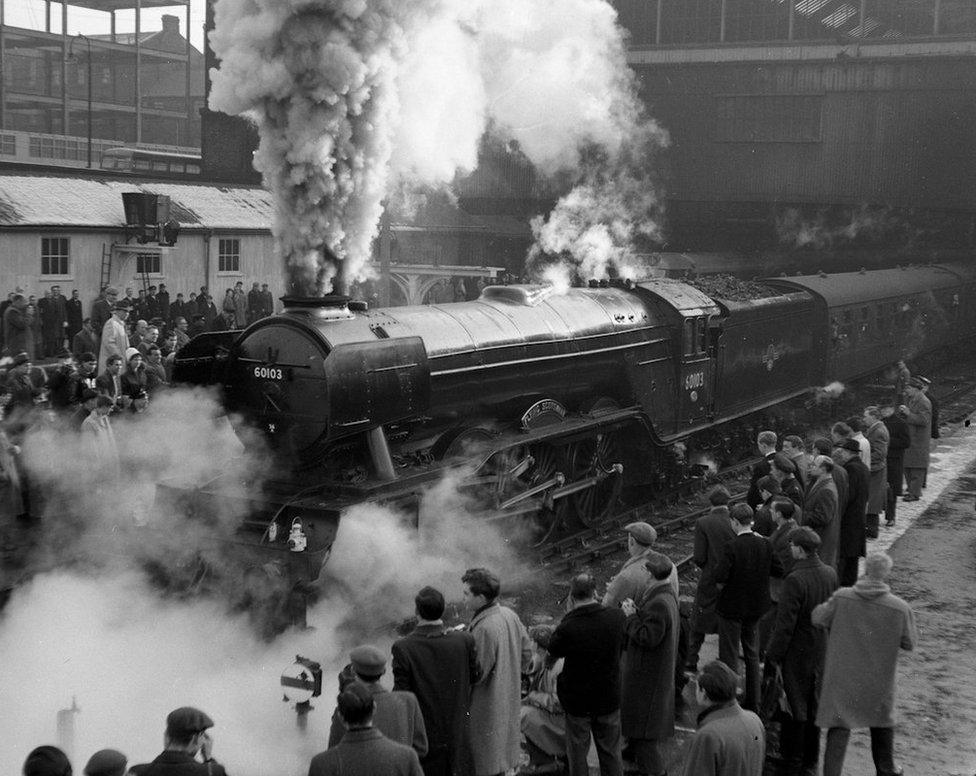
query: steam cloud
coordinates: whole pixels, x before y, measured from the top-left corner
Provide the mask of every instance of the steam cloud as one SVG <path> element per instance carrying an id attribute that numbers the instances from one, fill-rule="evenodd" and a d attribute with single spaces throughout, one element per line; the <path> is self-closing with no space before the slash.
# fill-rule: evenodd
<path id="1" fill-rule="evenodd" d="M 132 763 L 150 761 L 160 750 L 165 715 L 178 705 L 198 705 L 215 719 L 215 754 L 235 775 L 305 774 L 311 756 L 324 748 L 336 687 L 335 677 L 353 645 L 369 641 L 387 649 L 394 624 L 413 613 L 413 594 L 426 583 L 440 586 L 449 600 L 458 598 L 461 572 L 469 566 L 488 565 L 510 580 L 519 567 L 505 536 L 467 515 L 468 504 L 456 477 L 444 479 L 423 498 L 420 531 L 405 517 L 380 506 L 359 505 L 342 517 L 331 560 L 321 576 L 321 599 L 308 615 L 310 631 L 288 630 L 271 640 L 261 636 L 250 612 L 234 608 L 230 592 L 239 590 L 243 567 L 232 559 L 231 534 L 240 518 L 241 484 L 270 474 L 261 442 L 245 435 L 242 445 L 208 393 L 181 389 L 157 398 L 149 416 L 115 423 L 124 474 L 107 482 L 92 475 L 86 442 L 41 426 L 24 440 L 24 456 L 35 483 L 49 496 L 39 546 L 31 558 L 30 581 L 16 589 L 0 618 L 0 773 L 17 773 L 30 748 L 55 742 L 55 716 L 76 698 L 79 705 L 73 761 L 77 773 L 91 752 L 108 746 L 124 751 Z M 155 481 L 166 479 L 185 484 L 207 482 L 218 471 L 228 484 L 216 514 L 193 516 L 150 509 Z M 293 707 L 282 702 L 279 677 L 297 653 L 323 663 L 325 685 L 303 735 L 297 729 Z M 217 578 L 201 584 L 216 595 L 205 596 L 195 587 L 164 593 L 146 567 L 164 571 L 166 579 L 178 578 L 201 554 Z"/>
<path id="2" fill-rule="evenodd" d="M 214 74 L 210 107 L 231 114 L 244 114 L 255 120 L 262 138 L 255 162 L 276 199 L 274 232 L 295 292 L 321 292 L 340 269 L 323 260 L 321 247 L 329 247 L 340 260 L 347 280 L 362 278 L 385 198 L 398 182 L 438 186 L 475 167 L 479 142 L 486 133 L 516 141 L 521 152 L 546 175 L 581 166 L 584 149 L 597 149 L 616 170 L 629 153 L 633 161 L 649 136 L 661 141 L 664 135 L 642 117 L 614 9 L 604 0 L 349 0 L 290 0 L 261 4 L 244 0 L 217 0 L 211 44 L 223 62 Z M 574 225 L 584 246 L 575 251 L 566 237 L 556 237 L 567 217 L 559 216 L 547 230 L 547 243 L 572 256 L 591 257 L 599 250 L 588 246 L 600 237 Z M 586 189 L 566 203 L 566 210 L 583 212 L 578 200 L 606 194 L 611 181 L 589 178 Z M 615 244 L 630 238 L 611 222 L 602 208 L 608 239 Z M 617 202 L 634 205 L 646 220 L 648 207 L 630 193 Z"/>
<path id="3" fill-rule="evenodd" d="M 846 223 L 829 223 L 826 213 L 821 213 L 813 218 L 805 218 L 798 209 L 790 208 L 776 218 L 776 232 L 780 243 L 796 248 L 807 248 L 824 249 L 850 244 L 859 239 L 875 240 L 886 237 L 903 226 L 895 217 L 891 209 L 883 207 L 874 207 L 864 204 L 851 209 Z"/>

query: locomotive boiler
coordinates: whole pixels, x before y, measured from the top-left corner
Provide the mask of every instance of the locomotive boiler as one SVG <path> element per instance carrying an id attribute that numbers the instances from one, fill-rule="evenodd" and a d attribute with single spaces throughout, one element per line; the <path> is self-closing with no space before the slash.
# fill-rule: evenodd
<path id="1" fill-rule="evenodd" d="M 846 381 L 870 374 L 901 358 L 942 347 L 976 333 L 976 271 L 965 264 L 767 279 L 748 300 L 710 296 L 687 282 L 657 279 L 559 291 L 539 285 L 490 286 L 473 302 L 371 310 L 344 297 L 284 298 L 284 313 L 257 321 L 242 332 L 215 332 L 196 337 L 177 356 L 176 377 L 179 381 L 221 386 L 227 408 L 246 426 L 262 431 L 289 473 L 246 496 L 251 517 L 242 529 L 242 540 L 279 556 L 293 578 L 314 579 L 329 552 L 344 508 L 368 500 L 409 507 L 447 471 L 461 471 L 461 483 L 482 501 L 485 519 L 521 521 L 537 543 L 607 519 L 623 485 L 664 488 L 681 478 L 686 461 L 675 447 L 717 426 L 803 394 L 832 380 Z M 205 509 L 210 490 L 176 494 Z M 302 553 L 288 545 L 297 524 L 306 538 Z"/>

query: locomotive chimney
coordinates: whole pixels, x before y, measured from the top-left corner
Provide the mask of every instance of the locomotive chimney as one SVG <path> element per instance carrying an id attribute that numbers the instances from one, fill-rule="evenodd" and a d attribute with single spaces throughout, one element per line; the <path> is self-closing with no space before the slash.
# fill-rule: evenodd
<path id="1" fill-rule="evenodd" d="M 355 318 L 349 308 L 350 297 L 337 294 L 331 294 L 319 297 L 303 296 L 284 296 L 280 298 L 284 308 L 282 314 L 320 320 L 350 319 Z"/>

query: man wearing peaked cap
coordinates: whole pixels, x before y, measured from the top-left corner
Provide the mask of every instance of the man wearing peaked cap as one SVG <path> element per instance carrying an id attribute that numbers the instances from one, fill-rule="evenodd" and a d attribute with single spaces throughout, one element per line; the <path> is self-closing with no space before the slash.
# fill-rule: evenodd
<path id="1" fill-rule="evenodd" d="M 417 753 L 408 746 L 390 740 L 374 724 L 376 707 L 374 697 L 367 686 L 358 681 L 353 681 L 342 689 L 337 698 L 337 713 L 345 730 L 341 742 L 314 756 L 311 761 L 308 772 L 309 776 L 424 776 Z"/>
<path id="2" fill-rule="evenodd" d="M 603 606 L 616 607 L 628 598 L 636 601 L 642 592 L 647 589 L 653 578 L 645 566 L 649 559 L 667 557 L 652 548 L 657 539 L 656 530 L 647 522 L 633 522 L 626 525 L 623 529 L 628 536 L 628 550 L 629 556 L 618 573 L 608 584 L 606 593 L 603 598 Z M 676 568 L 672 567 L 668 582 L 678 596 L 678 578 Z"/>
<path id="3" fill-rule="evenodd" d="M 372 723 L 381 733 L 392 741 L 412 747 L 421 759 L 427 754 L 428 744 L 425 725 L 417 699 L 411 691 L 389 691 L 380 684 L 380 680 L 386 669 L 386 655 L 374 645 L 362 645 L 350 651 L 350 663 L 358 681 L 370 691 L 376 706 Z M 345 731 L 339 708 L 333 714 L 328 743 L 329 750 L 335 747 L 342 741 Z"/>
<path id="4" fill-rule="evenodd" d="M 129 308 L 122 303 L 115 303 L 112 307 L 111 317 L 105 323 L 100 331 L 99 374 L 104 372 L 109 356 L 115 355 L 122 356 L 130 345 L 125 323 Z"/>
<path id="5" fill-rule="evenodd" d="M 129 772 L 134 776 L 217 776 L 226 776 L 225 770 L 212 756 L 213 742 L 207 730 L 215 725 L 213 721 L 205 712 L 193 707 L 181 707 L 173 711 L 167 716 L 164 740 L 166 749 L 152 762 L 133 766 Z"/>

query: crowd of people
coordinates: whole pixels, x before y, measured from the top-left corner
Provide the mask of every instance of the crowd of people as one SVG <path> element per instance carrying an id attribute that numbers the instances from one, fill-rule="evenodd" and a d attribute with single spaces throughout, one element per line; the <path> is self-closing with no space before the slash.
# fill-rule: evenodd
<path id="1" fill-rule="evenodd" d="M 926 380 L 909 376 L 897 404 L 867 406 L 861 414 L 832 424 L 829 437 L 806 440 L 763 430 L 756 440 L 763 459 L 754 466 L 745 503 L 735 503 L 724 485 L 708 492 L 711 510 L 695 524 L 694 561 L 701 570 L 689 619 L 682 618 L 675 563 L 656 549 L 656 530 L 645 521 L 627 524 L 628 558 L 600 595 L 600 581 L 586 573 L 571 578 L 565 616 L 556 624 L 526 628 L 515 611 L 499 603 L 500 581 L 488 568 L 469 569 L 459 581 L 470 620 L 461 628 L 445 625 L 445 595 L 430 586 L 415 596 L 416 628 L 385 652 L 370 644 L 356 647 L 342 673 L 327 749 L 311 759 L 308 776 L 433 776 L 564 773 L 589 776 L 588 751 L 595 747 L 601 776 L 620 776 L 625 772 L 657 776 L 667 773 L 666 743 L 675 736 L 675 719 L 684 683 L 691 677 L 700 708 L 696 730 L 683 754 L 685 776 L 762 776 L 767 760 L 766 727 L 779 725 L 776 776 L 841 776 L 851 730 L 868 728 L 877 775 L 896 776 L 893 715 L 898 654 L 914 647 L 916 636 L 912 608 L 886 584 L 893 562 L 885 553 L 867 553 L 867 540 L 896 523 L 896 500 L 915 501 L 925 486 L 930 443 L 938 428 Z M 97 375 L 94 349 L 84 351 L 77 374 L 69 353 L 46 383 L 52 404 L 60 395 L 84 432 L 111 436 L 111 413 L 140 412 L 141 395 L 166 385 L 165 362 L 150 359 L 158 334 L 153 325 L 126 327 L 129 304 L 112 300 L 118 291 L 107 288 L 102 308 L 112 313 L 102 326 Z M 151 763 L 128 768 L 125 756 L 113 749 L 95 753 L 83 772 L 88 776 L 223 776 L 223 768 L 213 759 L 212 720 L 198 709 L 182 708 L 167 718 L 164 752 Z M 70 776 L 71 765 L 61 751 L 48 746 L 33 750 L 24 765 L 23 776 Z M 36 399 L 28 356 L 21 351 L 7 377 L 8 406 Z M 718 659 L 698 666 L 706 635 L 718 634 Z M 162 364 L 160 383 L 152 387 L 138 373 L 144 362 Z M 390 663 L 393 691 L 380 683 Z"/>
<path id="2" fill-rule="evenodd" d="M 444 594 L 426 586 L 415 595 L 416 624 L 412 632 L 392 644 L 389 654 L 369 643 L 354 648 L 338 678 L 339 690 L 326 750 L 311 758 L 308 776 L 491 776 L 512 773 L 589 775 L 588 750 L 595 744 L 601 776 L 667 773 L 663 747 L 674 735 L 682 634 L 672 561 L 654 549 L 654 527 L 640 521 L 627 526 L 630 557 L 600 600 L 596 578 L 586 573 L 571 578 L 567 613 L 557 625 L 525 627 L 516 613 L 499 602 L 500 580 L 487 568 L 470 569 L 461 577 L 462 597 L 470 616 L 467 626 L 446 627 Z M 784 776 L 818 774 L 821 728 L 827 729 L 823 758 L 823 776 L 840 776 L 851 729 L 869 728 L 875 765 L 879 776 L 900 775 L 893 761 L 895 674 L 899 649 L 912 650 L 916 639 L 912 610 L 885 584 L 893 563 L 884 552 L 867 555 L 864 574 L 851 586 L 839 586 L 836 568 L 821 558 L 822 537 L 786 499 L 773 502 L 777 531 L 786 542 L 774 551 L 771 540 L 754 532 L 751 506 L 717 504 L 705 524 L 723 515 L 729 530 L 722 546 L 706 544 L 720 591 L 716 601 L 721 656 L 695 672 L 699 724 L 684 753 L 684 776 L 763 776 L 766 759 L 766 724 L 780 723 L 780 753 L 775 772 Z M 224 776 L 224 768 L 213 758 L 212 719 L 202 711 L 184 706 L 167 717 L 164 751 L 150 763 L 127 768 L 127 758 L 115 748 L 96 751 L 82 771 L 87 776 Z M 765 676 L 762 702 L 747 665 L 745 692 L 741 694 L 737 642 L 752 660 L 759 620 L 772 610 L 772 627 L 764 645 Z M 68 758 L 54 746 L 33 749 L 23 766 L 23 776 L 72 776 Z M 774 566 L 779 569 L 778 601 L 770 607 L 768 594 Z M 391 664 L 393 690 L 380 683 Z M 635 596 L 615 601 L 622 590 Z"/>
<path id="3" fill-rule="evenodd" d="M 165 333 L 178 330 L 190 336 L 212 330 L 239 329 L 274 312 L 274 299 L 267 284 L 253 282 L 250 291 L 245 291 L 243 281 L 239 281 L 231 288 L 227 288 L 218 308 L 207 286 L 201 286 L 199 292 L 178 293 L 173 297 L 164 283 L 149 286 L 135 294 L 133 287 L 120 288 L 106 285 L 90 305 L 87 317 L 78 289 L 72 290 L 70 298 L 66 298 L 55 284 L 40 299 L 17 288 L 0 304 L 0 352 L 10 358 L 24 352 L 32 362 L 54 358 L 67 349 L 77 357 L 86 352 L 97 352 L 104 328 L 116 307 L 126 309 L 126 319 L 131 330 L 139 322 L 156 328 L 162 344 Z"/>
<path id="4" fill-rule="evenodd" d="M 77 289 L 66 300 L 56 285 L 38 301 L 16 290 L 0 306 L 0 339 L 4 355 L 0 364 L 0 472 L 7 479 L 12 512 L 23 521 L 31 520 L 31 491 L 28 476 L 20 462 L 21 443 L 27 430 L 43 422 L 61 424 L 90 438 L 93 458 L 107 477 L 118 471 L 120 464 L 112 422 L 145 414 L 154 396 L 171 384 L 176 355 L 197 333 L 238 329 L 273 313 L 275 304 L 266 284 L 253 283 L 248 293 L 240 282 L 227 290 L 219 312 L 205 286 L 185 299 L 181 292 L 172 300 L 164 283 L 133 295 L 133 289 L 107 286 L 91 305 L 90 315 L 84 316 Z"/>

